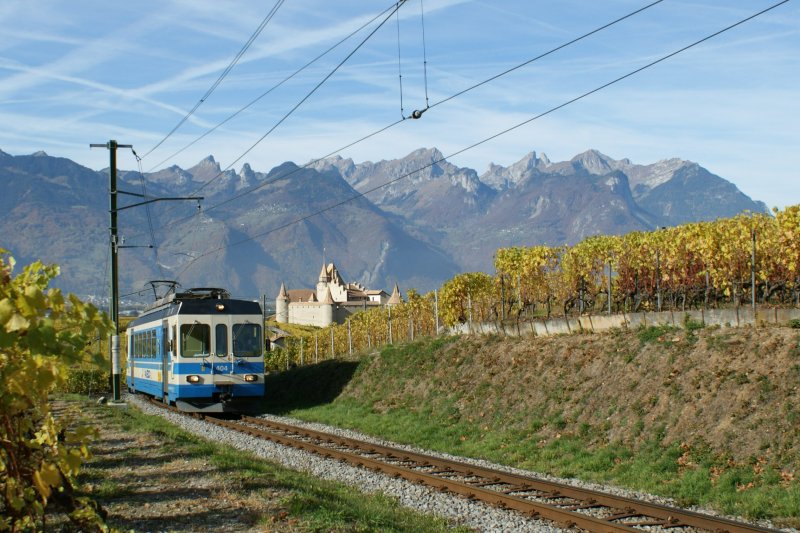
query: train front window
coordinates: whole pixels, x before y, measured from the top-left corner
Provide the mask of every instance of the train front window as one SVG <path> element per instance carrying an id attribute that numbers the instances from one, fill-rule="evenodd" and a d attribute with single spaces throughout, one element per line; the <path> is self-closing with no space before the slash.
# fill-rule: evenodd
<path id="1" fill-rule="evenodd" d="M 215 327 L 215 352 L 217 356 L 223 357 L 227 355 L 228 351 L 227 344 L 227 326 L 224 324 L 217 324 Z"/>
<path id="2" fill-rule="evenodd" d="M 193 357 L 208 356 L 210 352 L 210 326 L 206 324 L 195 323 L 193 324 L 184 324 L 180 326 L 181 355 L 184 357 Z"/>
<path id="3" fill-rule="evenodd" d="M 261 355 L 261 326 L 257 324 L 245 323 L 247 324 L 233 324 L 233 352 L 235 357 L 253 357 Z"/>

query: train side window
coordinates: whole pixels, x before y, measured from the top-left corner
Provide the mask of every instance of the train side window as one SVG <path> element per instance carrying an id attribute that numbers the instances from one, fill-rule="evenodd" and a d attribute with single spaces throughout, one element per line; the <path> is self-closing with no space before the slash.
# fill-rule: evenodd
<path id="1" fill-rule="evenodd" d="M 182 357 L 193 357 L 208 356 L 210 352 L 210 326 L 206 324 L 195 323 L 181 325 L 180 329 L 181 353 Z"/>
<path id="2" fill-rule="evenodd" d="M 224 324 L 217 324 L 215 327 L 215 352 L 217 356 L 226 356 L 228 353 L 227 326 Z"/>
<path id="3" fill-rule="evenodd" d="M 141 333 L 135 331 L 134 336 L 134 347 L 135 357 L 140 358 L 142 353 L 141 350 Z"/>

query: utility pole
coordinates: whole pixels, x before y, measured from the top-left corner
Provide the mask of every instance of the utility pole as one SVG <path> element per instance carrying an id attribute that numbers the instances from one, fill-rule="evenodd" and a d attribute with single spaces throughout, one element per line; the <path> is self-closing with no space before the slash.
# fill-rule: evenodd
<path id="1" fill-rule="evenodd" d="M 110 353 L 111 359 L 112 387 L 112 401 L 120 402 L 120 368 L 119 345 L 118 260 L 117 190 L 116 152 L 118 148 L 132 148 L 132 145 L 119 145 L 116 140 L 111 140 L 104 144 L 90 144 L 90 147 L 108 148 L 110 154 L 109 173 L 110 205 L 110 236 L 111 258 L 111 285 L 110 316 L 114 328 L 112 332 Z"/>
<path id="2" fill-rule="evenodd" d="M 90 144 L 90 148 L 107 148 L 109 153 L 110 231 L 111 265 L 111 284 L 110 315 L 113 325 L 110 350 L 112 383 L 112 402 L 120 402 L 120 381 L 119 326 L 119 297 L 118 274 L 118 249 L 126 246 L 120 246 L 118 238 L 118 211 L 163 200 L 202 200 L 204 197 L 162 198 L 152 198 L 130 205 L 118 209 L 117 202 L 117 194 L 124 194 L 144 198 L 145 195 L 117 190 L 117 159 L 116 154 L 118 148 L 128 148 L 133 149 L 133 145 L 127 144 L 120 144 L 115 140 L 109 140 L 106 144 Z"/>

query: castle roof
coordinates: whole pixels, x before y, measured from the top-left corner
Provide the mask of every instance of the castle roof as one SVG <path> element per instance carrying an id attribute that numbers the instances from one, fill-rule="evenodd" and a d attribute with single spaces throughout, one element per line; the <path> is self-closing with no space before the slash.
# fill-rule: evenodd
<path id="1" fill-rule="evenodd" d="M 328 271 L 328 267 L 323 263 L 321 271 L 319 277 L 319 281 L 330 281 L 330 277 Z"/>
<path id="2" fill-rule="evenodd" d="M 287 295 L 290 302 L 312 302 L 316 301 L 316 291 L 309 289 L 295 289 L 287 291 Z"/>
<path id="3" fill-rule="evenodd" d="M 403 302 L 401 298 L 399 288 L 397 283 L 395 283 L 392 293 L 386 305 L 397 305 Z"/>
<path id="4" fill-rule="evenodd" d="M 283 300 L 287 300 L 289 299 L 285 288 L 285 284 L 282 282 L 280 287 L 279 294 L 277 298 L 278 299 Z"/>

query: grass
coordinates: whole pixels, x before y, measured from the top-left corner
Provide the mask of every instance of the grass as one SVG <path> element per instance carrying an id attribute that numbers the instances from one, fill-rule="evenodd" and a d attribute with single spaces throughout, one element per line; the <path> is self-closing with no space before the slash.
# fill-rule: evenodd
<path id="1" fill-rule="evenodd" d="M 102 417 L 105 423 L 116 425 L 131 435 L 146 434 L 158 436 L 173 456 L 188 459 L 201 458 L 217 471 L 224 473 L 226 484 L 254 487 L 265 498 L 277 491 L 288 494 L 282 504 L 288 519 L 294 519 L 294 530 L 317 531 L 451 531 L 444 520 L 420 514 L 404 508 L 394 499 L 381 495 L 365 495 L 342 484 L 326 481 L 278 466 L 258 457 L 201 439 L 157 417 L 147 416 L 133 409 L 100 408 L 82 398 L 71 397 L 72 401 L 82 401 L 84 411 L 91 411 L 93 417 Z M 90 463 L 82 472 L 80 480 L 83 486 L 90 483 L 94 486 L 90 496 L 99 497 L 106 502 L 128 499 L 133 492 L 121 481 L 114 482 L 103 478 L 103 472 L 92 468 Z M 258 517 L 259 523 L 268 524 L 270 516 Z"/>
<path id="2" fill-rule="evenodd" d="M 537 406 L 509 411 L 492 419 L 476 418 L 460 408 L 464 394 L 473 396 L 489 408 L 503 392 L 484 382 L 467 390 L 456 391 L 461 364 L 467 359 L 481 357 L 468 340 L 456 343 L 452 338 L 431 341 L 423 340 L 409 345 L 387 347 L 377 356 L 365 357 L 357 367 L 327 368 L 310 377 L 313 369 L 301 369 L 271 378 L 274 387 L 291 394 L 271 396 L 267 405 L 270 411 L 308 420 L 344 427 L 433 450 L 483 459 L 560 476 L 613 484 L 672 497 L 684 505 L 698 504 L 714 507 L 724 512 L 754 518 L 777 518 L 779 524 L 790 525 L 800 523 L 800 482 L 784 479 L 774 466 L 733 463 L 725 455 L 714 455 L 701 445 L 681 447 L 681 443 L 665 442 L 665 429 L 639 435 L 644 427 L 640 419 L 629 422 L 634 436 L 631 441 L 608 441 L 603 438 L 603 429 L 576 423 L 573 414 L 554 410 L 548 417 L 536 412 Z M 658 326 L 639 329 L 636 333 L 640 343 L 663 343 L 677 332 L 677 327 Z M 437 373 L 436 360 L 450 364 L 450 382 Z M 763 394 L 771 393 L 771 385 L 767 382 L 760 385 Z M 320 401 L 298 401 L 314 394 Z M 640 416 L 646 416 L 649 407 L 642 405 Z M 702 325 L 692 324 L 690 334 Z"/>

